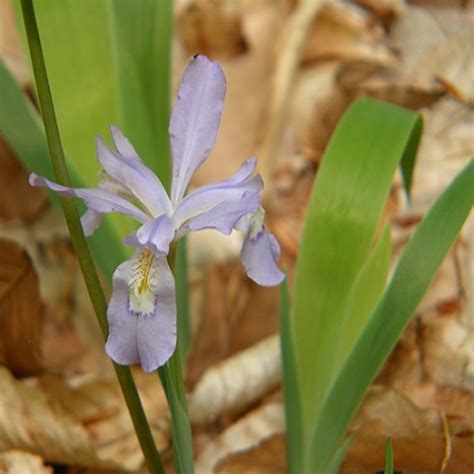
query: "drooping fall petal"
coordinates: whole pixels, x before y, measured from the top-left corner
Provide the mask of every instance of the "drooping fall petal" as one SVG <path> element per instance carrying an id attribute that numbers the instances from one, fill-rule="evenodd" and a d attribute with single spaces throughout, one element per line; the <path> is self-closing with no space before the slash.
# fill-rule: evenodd
<path id="1" fill-rule="evenodd" d="M 241 261 L 245 268 L 247 275 L 258 284 L 264 286 L 272 286 L 280 284 L 285 277 L 283 272 L 277 267 L 276 263 L 279 257 L 280 251 L 280 247 L 275 237 L 267 232 L 263 226 L 255 236 L 248 235 L 245 239 L 241 251 Z"/>
<path id="2" fill-rule="evenodd" d="M 133 257 L 120 265 L 114 273 L 112 294 L 107 313 L 109 325 L 109 334 L 106 344 L 106 353 L 116 362 L 123 365 L 139 363 L 146 372 L 150 372 L 165 364 L 176 348 L 176 317 L 175 286 L 174 279 L 165 256 L 156 256 L 147 249 L 139 249 Z"/>

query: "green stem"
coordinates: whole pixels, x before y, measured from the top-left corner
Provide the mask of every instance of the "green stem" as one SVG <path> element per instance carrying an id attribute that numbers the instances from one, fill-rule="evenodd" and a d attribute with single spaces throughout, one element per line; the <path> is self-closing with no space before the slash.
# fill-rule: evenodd
<path id="1" fill-rule="evenodd" d="M 158 373 L 167 397 L 172 419 L 172 431 L 173 451 L 175 463 L 175 467 L 177 474 L 191 474 L 193 471 L 193 448 L 191 427 L 187 411 L 186 395 L 182 372 L 181 353 L 180 345 L 182 342 L 180 333 L 178 331 L 177 345 L 174 353 L 167 363 L 162 367 L 158 369 Z M 172 244 L 168 258 L 171 269 L 176 270 L 176 244 Z M 184 315 L 178 313 L 178 319 Z"/>
<path id="2" fill-rule="evenodd" d="M 23 15 L 34 73 L 53 169 L 57 182 L 70 187 L 70 182 L 48 81 L 44 59 L 32 0 L 21 0 Z M 88 292 L 104 337 L 108 336 L 108 327 L 106 315 L 107 304 L 80 221 L 78 211 L 72 199 L 65 199 L 63 203 L 63 210 L 77 258 L 84 277 Z M 164 474 L 164 469 L 142 406 L 140 398 L 129 367 L 121 366 L 114 364 L 116 374 L 150 473 Z"/>

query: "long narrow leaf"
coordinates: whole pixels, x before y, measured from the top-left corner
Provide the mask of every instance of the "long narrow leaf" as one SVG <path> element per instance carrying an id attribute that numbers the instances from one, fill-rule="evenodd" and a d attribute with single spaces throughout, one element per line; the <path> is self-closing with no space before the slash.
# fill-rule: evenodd
<path id="1" fill-rule="evenodd" d="M 180 358 L 182 362 L 183 370 L 186 365 L 186 361 L 191 342 L 191 329 L 189 305 L 189 292 L 187 266 L 187 238 L 183 238 L 177 243 L 175 265 L 176 292 L 178 319 L 178 335 L 180 342 Z"/>
<path id="2" fill-rule="evenodd" d="M 345 433 L 369 385 L 390 353 L 431 282 L 464 223 L 473 205 L 474 161 L 471 161 L 438 199 L 419 225 L 406 247 L 401 257 L 387 289 L 355 346 L 334 382 L 325 399 L 314 429 L 310 446 L 308 450 L 310 472 L 325 472 L 325 468 Z"/>
<path id="3" fill-rule="evenodd" d="M 192 433 L 186 406 L 185 391 L 181 372 L 180 350 L 179 346 L 180 342 L 178 338 L 178 343 L 175 352 L 166 365 L 158 369 L 159 376 L 166 394 L 172 417 L 172 438 L 175 467 L 177 474 L 193 474 L 193 452 Z"/>
<path id="4" fill-rule="evenodd" d="M 413 144 L 419 140 L 421 129 L 421 120 L 417 114 L 385 103 L 363 98 L 350 107 L 340 122 L 331 140 L 318 173 L 307 213 L 297 266 L 293 325 L 297 364 L 301 383 L 302 409 L 306 440 L 310 435 L 312 424 L 320 410 L 322 401 L 334 375 L 338 345 L 345 313 L 354 282 L 370 252 L 377 228 L 395 171 L 402 156 L 410 151 L 414 152 Z"/>
<path id="5" fill-rule="evenodd" d="M 302 432 L 301 407 L 299 388 L 298 375 L 296 368 L 295 355 L 290 322 L 290 310 L 287 278 L 280 284 L 280 341 L 282 364 L 282 372 L 286 427 L 286 440 L 288 463 L 288 471 L 292 474 L 297 474 L 301 472 L 301 466 L 304 450 Z"/>
<path id="6" fill-rule="evenodd" d="M 324 474 L 338 474 L 340 466 L 344 460 L 345 457 L 354 438 L 355 434 L 351 433 L 343 442 L 339 447 L 330 463 L 328 465 Z"/>
<path id="7" fill-rule="evenodd" d="M 388 438 L 386 443 L 385 462 L 384 470 L 384 474 L 393 474 L 394 467 L 393 458 L 393 450 L 391 438 Z"/>
<path id="8" fill-rule="evenodd" d="M 0 108 L 0 133 L 28 170 L 44 176 L 53 177 L 46 137 L 40 116 L 2 61 L 0 61 L 0 97 L 2 106 Z M 92 253 L 105 277 L 110 280 L 113 272 L 117 266 L 125 257 L 124 249 L 115 229 L 110 225 L 110 221 L 106 220 L 90 241 Z M 77 186 L 84 186 L 85 183 L 81 181 L 73 165 L 70 173 L 72 182 Z M 49 197 L 57 206 L 63 203 L 56 193 L 48 192 Z"/>
<path id="9" fill-rule="evenodd" d="M 111 5 L 111 18 L 113 45 L 117 75 L 120 122 L 123 126 L 127 136 L 131 139 L 142 158 L 159 176 L 165 186 L 169 189 L 170 171 L 168 127 L 170 107 L 170 81 L 172 10 L 172 0 L 139 0 L 112 0 Z"/>

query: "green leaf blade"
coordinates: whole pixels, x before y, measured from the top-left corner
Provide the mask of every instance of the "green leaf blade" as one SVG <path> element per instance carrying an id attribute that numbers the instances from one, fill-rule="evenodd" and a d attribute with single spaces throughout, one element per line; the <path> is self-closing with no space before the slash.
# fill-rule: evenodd
<path id="1" fill-rule="evenodd" d="M 391 438 L 388 438 L 386 443 L 385 462 L 384 470 L 384 474 L 393 474 L 394 467 L 393 458 L 393 451 L 392 442 Z"/>
<path id="2" fill-rule="evenodd" d="M 318 173 L 307 213 L 297 266 L 293 330 L 301 390 L 305 438 L 309 438 L 311 429 L 335 370 L 338 345 L 344 314 L 354 281 L 369 254 L 395 171 L 413 135 L 420 135 L 421 123 L 418 115 L 395 106 L 364 98 L 355 102 L 342 118 L 331 140 Z"/>
<path id="3" fill-rule="evenodd" d="M 360 272 L 357 277 L 350 295 L 348 307 L 344 316 L 343 325 L 338 346 L 339 350 L 337 355 L 336 370 L 338 370 L 352 348 L 354 343 L 373 311 L 384 291 L 390 266 L 391 248 L 390 228 L 387 223 L 375 247 L 362 267 Z"/>
<path id="4" fill-rule="evenodd" d="M 170 185 L 171 171 L 168 125 L 170 112 L 170 77 L 173 2 L 169 0 L 142 0 L 138 2 L 131 0 L 115 0 L 110 3 L 112 32 L 118 90 L 118 98 L 120 121 L 124 128 L 125 133 L 133 143 L 141 157 L 158 175 L 168 190 Z"/>
<path id="5" fill-rule="evenodd" d="M 39 115 L 14 78 L 7 69 L 2 61 L 0 61 L 0 96 L 2 100 L 2 107 L 0 107 L 0 133 L 28 170 L 33 171 L 40 175 L 53 179 L 53 173 L 49 157 L 49 151 L 43 126 Z M 109 280 L 117 266 L 127 255 L 119 237 L 117 228 L 112 225 L 109 219 L 105 219 L 101 227 L 89 240 L 92 252 L 104 276 Z M 68 166 L 72 181 L 77 187 L 85 186 L 74 166 Z M 62 199 L 55 193 L 47 191 L 49 199 L 56 205 L 62 205 Z"/>
<path id="6" fill-rule="evenodd" d="M 411 317 L 462 227 L 473 205 L 474 161 L 471 161 L 438 199 L 419 225 L 404 251 L 390 282 L 382 298 L 370 319 L 365 329 L 358 339 L 351 353 L 328 392 L 314 429 L 308 454 L 312 472 L 323 472 L 326 466 L 361 402 L 367 388 L 382 366 Z"/>
<path id="7" fill-rule="evenodd" d="M 300 399 L 298 375 L 296 365 L 294 348 L 290 322 L 290 309 L 287 277 L 280 285 L 280 342 L 283 384 L 286 427 L 286 440 L 288 464 L 288 471 L 292 474 L 299 474 L 301 471 L 301 465 L 303 458 L 304 448 L 303 444 L 301 414 L 301 403 Z"/>

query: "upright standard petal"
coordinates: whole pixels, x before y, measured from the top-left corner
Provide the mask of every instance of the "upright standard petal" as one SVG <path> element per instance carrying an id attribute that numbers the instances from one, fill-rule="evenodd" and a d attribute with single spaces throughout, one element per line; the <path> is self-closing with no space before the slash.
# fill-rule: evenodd
<path id="1" fill-rule="evenodd" d="M 212 62 L 204 56 L 196 55 L 190 60 L 182 78 L 179 88 L 176 102 L 174 106 L 170 122 L 169 130 L 173 162 L 172 203 L 175 208 L 182 198 L 193 174 L 208 156 L 214 145 L 221 117 L 226 89 L 226 80 L 220 65 L 216 62 Z"/>
<path id="2" fill-rule="evenodd" d="M 127 155 L 116 155 L 99 136 L 96 140 L 97 157 L 105 172 L 119 183 L 126 187 L 148 210 L 153 217 L 165 213 L 170 213 L 171 209 L 171 203 L 162 184 L 153 172 L 147 167 L 143 163 L 138 157 L 132 146 L 119 130 L 115 127 L 113 130 L 114 138 L 117 148 L 127 153 Z"/>
<path id="3" fill-rule="evenodd" d="M 284 278 L 284 273 L 277 267 L 276 263 L 279 257 L 280 251 L 279 245 L 275 237 L 267 232 L 263 226 L 260 231 L 255 236 L 247 235 L 244 241 L 241 252 L 241 260 L 245 268 L 247 275 L 258 284 L 264 286 L 271 286 L 278 285 Z"/>
<path id="4" fill-rule="evenodd" d="M 137 251 L 133 258 L 120 265 L 115 272 L 113 278 L 113 290 L 107 313 L 109 324 L 109 334 L 105 348 L 108 355 L 116 362 L 123 365 L 139 363 L 146 372 L 150 372 L 165 364 L 176 348 L 176 311 L 174 279 L 169 267 L 165 256 L 157 256 L 145 248 Z"/>
<path id="5" fill-rule="evenodd" d="M 49 188 L 64 197 L 76 197 L 82 199 L 88 208 L 99 213 L 116 212 L 130 216 L 143 223 L 149 220 L 149 217 L 142 211 L 125 199 L 101 188 L 72 188 L 60 185 L 45 178 L 32 173 L 29 178 L 29 183 L 33 186 L 41 186 Z M 90 215 L 86 220 L 91 217 Z"/>
<path id="6" fill-rule="evenodd" d="M 170 244 L 173 239 L 175 232 L 171 219 L 165 214 L 164 214 L 155 219 L 151 219 L 140 227 L 137 231 L 126 237 L 125 242 L 127 244 L 139 248 L 149 246 L 155 254 L 162 253 L 168 254 Z"/>

